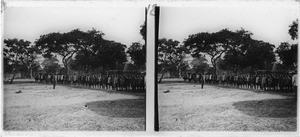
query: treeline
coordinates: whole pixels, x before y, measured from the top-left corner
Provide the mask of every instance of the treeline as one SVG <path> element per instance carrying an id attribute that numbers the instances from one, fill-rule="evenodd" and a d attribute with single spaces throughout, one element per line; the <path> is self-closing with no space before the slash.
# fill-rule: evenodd
<path id="1" fill-rule="evenodd" d="M 54 32 L 42 35 L 33 43 L 29 41 L 21 39 L 4 39 L 4 73 L 12 73 L 13 75 L 11 82 L 13 81 L 15 74 L 20 73 L 24 76 L 33 78 L 33 75 L 42 69 L 46 73 L 69 73 L 70 71 L 78 73 L 83 73 L 87 74 L 96 70 L 102 71 L 111 70 L 122 70 L 124 66 L 124 63 L 128 61 L 128 54 L 130 57 L 137 69 L 144 69 L 146 59 L 145 50 L 145 44 L 141 44 L 140 42 L 135 42 L 126 50 L 127 46 L 119 42 L 111 40 L 104 39 L 104 33 L 95 29 L 86 31 L 82 31 L 79 29 L 75 29 L 67 33 Z M 145 24 L 141 26 L 140 33 L 145 40 Z M 37 61 L 38 55 L 41 55 L 45 58 L 41 64 Z M 59 66 L 58 56 L 62 59 L 63 66 Z"/>
<path id="2" fill-rule="evenodd" d="M 211 33 L 209 32 L 202 32 L 190 35 L 183 41 L 181 46 L 179 41 L 170 39 L 160 39 L 158 47 L 158 68 L 162 75 L 161 80 L 165 72 L 168 71 L 173 75 L 177 76 L 181 75 L 182 71 L 186 71 L 190 65 L 195 73 L 208 73 L 215 74 L 221 71 L 225 71 L 233 73 L 238 73 L 250 67 L 250 72 L 254 72 L 256 70 L 262 70 L 276 62 L 276 53 L 280 59 L 279 63 L 283 65 L 288 70 L 295 70 L 297 66 L 297 44 L 290 44 L 286 42 L 281 43 L 275 50 L 275 45 L 259 40 L 251 38 L 253 34 L 249 31 L 242 29 L 235 31 L 231 31 L 227 29 L 223 29 L 219 31 Z M 296 20 L 289 26 L 290 28 L 288 32 L 293 40 L 298 39 L 298 20 Z M 186 55 L 190 55 L 193 59 L 190 64 L 186 59 Z M 205 56 L 209 56 L 212 67 L 209 66 Z"/>

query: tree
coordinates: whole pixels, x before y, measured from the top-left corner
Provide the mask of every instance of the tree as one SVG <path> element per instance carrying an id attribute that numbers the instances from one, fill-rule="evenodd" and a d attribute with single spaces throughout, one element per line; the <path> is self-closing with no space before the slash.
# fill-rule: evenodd
<path id="1" fill-rule="evenodd" d="M 298 58 L 297 53 L 298 49 L 296 48 L 298 47 L 297 44 L 292 44 L 292 45 L 286 42 L 282 42 L 277 49 L 276 52 L 277 53 L 279 57 L 282 62 L 283 65 L 291 69 L 294 69 L 297 65 L 297 56 Z"/>
<path id="2" fill-rule="evenodd" d="M 9 52 L 9 49 L 8 49 L 4 47 L 3 52 L 3 59 L 4 57 L 3 61 L 4 69 L 4 73 L 11 73 L 13 69 L 13 65 L 9 62 L 11 61 L 11 56 Z"/>
<path id="3" fill-rule="evenodd" d="M 133 61 L 135 66 L 141 70 L 145 69 L 146 57 L 146 43 L 144 44 L 139 43 L 141 42 L 135 42 L 128 48 L 127 52 L 130 56 L 132 61 Z M 144 22 L 144 24 L 140 26 L 140 33 L 143 38 L 144 41 L 146 41 L 146 22 Z"/>
<path id="4" fill-rule="evenodd" d="M 261 41 L 253 40 L 251 40 L 247 42 L 244 41 L 239 48 L 233 48 L 228 51 L 224 56 L 220 63 L 220 68 L 224 70 L 230 70 L 235 73 L 241 71 L 246 68 L 251 67 L 251 73 L 255 70 L 264 69 L 266 69 L 267 64 L 270 64 L 275 61 L 275 55 L 273 51 L 275 46 L 269 43 Z"/>
<path id="5" fill-rule="evenodd" d="M 83 49 L 86 50 L 90 48 L 96 43 L 103 41 L 103 37 L 104 33 L 101 32 L 94 29 L 84 32 L 78 29 L 75 29 L 71 31 L 66 33 L 58 33 L 60 32 L 55 33 L 51 33 L 44 35 L 40 36 L 40 37 L 35 43 L 37 48 L 42 51 L 43 56 L 47 58 L 49 58 L 54 55 L 57 54 L 61 56 L 62 56 L 62 61 L 68 73 L 69 67 L 68 62 L 77 52 Z"/>
<path id="6" fill-rule="evenodd" d="M 23 73 L 27 71 L 29 71 L 29 69 L 32 68 L 31 64 L 33 64 L 36 57 L 32 55 L 36 52 L 36 50 L 31 44 L 31 42 L 21 39 L 22 40 L 14 39 L 5 39 L 4 42 L 4 48 L 3 52 L 4 56 L 4 69 L 5 73 L 13 73 L 13 77 L 11 79 L 10 83 L 12 83 L 14 79 L 16 74 L 19 72 Z"/>
<path id="7" fill-rule="evenodd" d="M 50 74 L 56 74 L 60 68 L 59 62 L 57 58 L 53 56 L 49 58 L 47 58 L 43 61 L 41 65 L 43 66 L 43 71 L 44 69 L 45 73 Z"/>
<path id="8" fill-rule="evenodd" d="M 130 55 L 131 59 L 134 63 L 134 65 L 141 69 L 143 69 L 145 67 L 146 57 L 146 46 L 141 44 L 137 42 L 133 43 L 132 44 L 129 48 L 128 47 L 127 53 Z"/>
<path id="9" fill-rule="evenodd" d="M 274 46 L 268 43 L 251 39 L 252 33 L 243 29 L 232 32 L 227 29 L 223 29 L 223 30 L 213 33 L 204 32 L 188 36 L 190 37 L 184 41 L 184 45 L 192 52 L 193 57 L 199 57 L 207 55 L 211 56 L 211 62 L 216 72 L 218 68 L 225 70 L 231 70 L 236 73 L 242 69 L 250 66 L 254 69 L 263 68 L 266 63 L 270 63 L 275 60 L 275 56 L 273 52 Z"/>
<path id="10" fill-rule="evenodd" d="M 220 31 L 215 33 L 213 33 L 203 32 L 195 34 L 189 35 L 189 36 L 184 42 L 184 46 L 191 51 L 193 57 L 199 57 L 203 56 L 208 55 L 211 57 L 211 62 L 216 72 L 217 66 L 216 61 L 227 51 L 229 50 L 233 43 L 232 43 L 235 36 L 235 33 L 228 30 L 229 29 L 224 29 Z"/>
<path id="11" fill-rule="evenodd" d="M 139 27 L 141 27 L 140 32 L 140 33 L 145 41 L 146 41 L 146 22 L 144 22 L 144 24 Z"/>
<path id="12" fill-rule="evenodd" d="M 194 58 L 190 64 L 191 64 L 192 68 L 193 69 L 195 73 L 199 74 L 199 73 L 203 74 L 210 68 L 208 64 L 207 63 L 207 59 L 203 57 L 198 57 L 200 58 Z"/>
<path id="13" fill-rule="evenodd" d="M 158 43 L 158 67 L 161 69 L 159 69 L 162 74 L 161 78 L 160 79 L 159 81 L 160 83 L 163 78 L 164 74 L 166 70 L 169 70 L 174 73 L 178 72 L 179 76 L 181 75 L 181 68 L 185 66 L 184 60 L 183 59 L 185 58 L 185 54 L 187 51 L 187 49 L 185 47 L 181 46 L 179 46 L 179 41 L 174 40 L 170 39 L 166 40 L 168 39 L 162 38 L 164 39 L 160 39 Z"/>
<path id="14" fill-rule="evenodd" d="M 259 41 L 255 40 L 253 45 L 250 45 L 250 47 L 247 47 L 245 51 L 245 60 L 246 64 L 245 67 L 251 67 L 252 71 L 256 69 L 266 69 L 266 65 L 270 64 L 274 62 L 275 62 L 275 57 L 274 50 L 275 46 L 267 42 Z"/>
<path id="15" fill-rule="evenodd" d="M 298 19 L 297 19 L 294 21 L 293 22 L 289 27 L 290 27 L 289 31 L 290 37 L 291 35 L 292 40 L 294 40 L 298 39 Z"/>
<path id="16" fill-rule="evenodd" d="M 106 41 L 104 45 L 100 45 L 96 47 L 92 50 L 96 51 L 96 62 L 98 62 L 100 66 L 103 66 L 104 70 L 112 69 L 116 69 L 119 64 L 124 64 L 127 60 L 125 51 L 126 45 L 123 44 L 118 42 L 112 41 Z"/>
<path id="17" fill-rule="evenodd" d="M 75 56 L 75 58 L 72 64 L 71 63 L 71 68 L 78 71 L 83 71 L 81 72 L 87 73 L 91 71 L 100 67 L 101 67 L 105 70 L 116 69 L 122 64 L 127 61 L 125 50 L 126 46 L 120 43 L 113 41 L 105 40 L 101 40 L 103 41 L 92 44 L 86 48 L 79 51 Z"/>
<path id="18" fill-rule="evenodd" d="M 282 42 L 278 47 L 276 50 L 276 54 L 277 53 L 279 57 L 282 62 L 282 64 L 290 69 L 296 69 L 297 67 L 298 48 L 298 43 L 296 44 L 290 44 L 286 42 Z M 294 21 L 293 22 L 289 27 L 290 27 L 289 32 L 291 39 L 295 40 L 298 39 L 298 19 Z"/>

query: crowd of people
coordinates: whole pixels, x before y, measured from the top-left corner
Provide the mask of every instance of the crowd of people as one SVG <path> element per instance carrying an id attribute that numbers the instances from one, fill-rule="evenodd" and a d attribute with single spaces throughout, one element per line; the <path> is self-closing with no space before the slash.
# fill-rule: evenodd
<path id="1" fill-rule="evenodd" d="M 217 84 L 234 87 L 239 88 L 243 88 L 259 90 L 273 90 L 271 91 L 278 90 L 282 91 L 291 90 L 296 90 L 297 84 L 297 75 L 295 74 L 269 74 L 247 75 L 243 74 L 239 75 L 217 75 L 211 74 L 205 75 L 193 73 L 187 73 L 182 76 L 185 82 L 186 81 L 191 82 L 195 82 L 213 84 Z"/>
<path id="2" fill-rule="evenodd" d="M 35 80 L 40 82 L 43 83 L 53 83 L 55 89 L 55 84 L 65 84 L 73 86 L 78 86 L 82 87 L 99 89 L 118 90 L 145 90 L 145 79 L 143 75 L 139 74 L 109 74 L 89 75 L 78 75 L 58 74 L 45 74 L 39 73 L 41 74 L 36 75 Z"/>

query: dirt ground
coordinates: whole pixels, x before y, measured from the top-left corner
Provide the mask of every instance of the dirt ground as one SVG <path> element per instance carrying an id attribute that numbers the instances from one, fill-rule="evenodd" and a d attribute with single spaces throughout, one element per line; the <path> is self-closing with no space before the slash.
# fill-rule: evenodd
<path id="1" fill-rule="evenodd" d="M 145 131 L 145 93 L 141 93 L 125 91 L 114 91 L 90 89 L 79 88 L 67 86 L 57 85 L 56 89 L 52 89 L 52 85 L 36 83 L 20 83 L 16 82 L 16 84 L 4 84 L 4 130 L 23 131 L 84 131 Z M 22 93 L 15 93 L 21 89 Z"/>
<path id="2" fill-rule="evenodd" d="M 294 93 L 267 92 L 237 89 L 212 85 L 205 85 L 203 90 L 199 84 L 170 81 L 165 80 L 165 81 L 158 85 L 158 93 L 160 130 L 163 131 L 295 131 L 297 130 L 296 105 L 297 105 Z"/>

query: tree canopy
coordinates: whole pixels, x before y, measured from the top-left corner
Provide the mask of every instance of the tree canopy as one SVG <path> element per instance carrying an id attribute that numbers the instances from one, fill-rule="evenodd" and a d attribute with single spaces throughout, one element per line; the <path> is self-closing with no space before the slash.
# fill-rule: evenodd
<path id="1" fill-rule="evenodd" d="M 283 65 L 290 69 L 296 69 L 297 65 L 298 49 L 298 43 L 296 44 L 290 44 L 287 42 L 282 42 L 278 47 L 276 50 L 276 52 L 281 60 Z M 294 40 L 298 39 L 298 19 L 294 21 L 293 21 L 291 25 L 288 27 L 290 27 L 289 32 L 290 35 L 292 40 Z"/>
<path id="2" fill-rule="evenodd" d="M 183 46 L 179 45 L 179 41 L 170 39 L 162 38 L 164 39 L 160 39 L 158 43 L 158 65 L 159 71 L 160 71 L 164 74 L 165 71 L 169 71 L 173 73 L 173 75 L 177 75 L 176 74 L 180 76 L 181 70 L 182 67 L 186 66 L 186 65 L 183 59 L 185 58 L 185 54 L 189 51 Z M 163 74 L 160 80 L 160 82 L 163 77 Z"/>
<path id="3" fill-rule="evenodd" d="M 298 19 L 296 19 L 296 20 L 292 22 L 292 24 L 288 27 L 290 27 L 289 32 L 290 35 L 292 40 L 294 40 L 298 39 Z"/>
<path id="4" fill-rule="evenodd" d="M 233 48 L 227 51 L 220 63 L 220 68 L 224 70 L 230 70 L 236 73 L 246 68 L 251 67 L 251 71 L 262 69 L 266 69 L 266 65 L 269 64 L 273 63 L 275 60 L 275 55 L 273 51 L 275 47 L 275 46 L 269 43 L 261 41 L 255 40 L 250 40 L 252 41 L 245 42 L 238 48 Z"/>
<path id="5" fill-rule="evenodd" d="M 40 38 L 35 42 L 36 46 L 41 52 L 44 57 L 49 58 L 55 55 L 60 55 L 65 68 L 68 73 L 69 67 L 75 70 L 79 71 L 86 72 L 102 67 L 105 69 L 115 69 L 118 64 L 122 64 L 127 60 L 126 57 L 125 50 L 126 46 L 118 42 L 107 40 L 103 38 L 104 34 L 100 31 L 94 30 L 96 29 L 89 30 L 85 32 L 78 29 L 71 30 L 73 31 L 62 33 L 56 32 L 40 36 Z M 74 58 L 74 61 L 72 61 L 72 64 L 69 64 L 72 58 Z"/>
<path id="6" fill-rule="evenodd" d="M 17 72 L 25 73 L 32 72 L 31 69 L 33 69 L 33 67 L 37 67 L 34 62 L 36 58 L 35 54 L 36 50 L 31 44 L 31 42 L 21 39 L 5 39 L 4 42 L 4 48 L 3 52 L 4 56 L 4 72 L 7 73 L 13 73 L 13 77 L 12 77 L 10 82 L 12 83 Z"/>
<path id="7" fill-rule="evenodd" d="M 141 42 L 135 42 L 131 44 L 129 48 L 128 48 L 126 52 L 128 53 L 131 58 L 131 59 L 134 63 L 135 67 L 141 69 L 139 70 L 143 70 L 145 69 L 146 57 L 146 43 L 144 44 L 139 43 Z M 144 22 L 144 24 L 140 26 L 140 33 L 143 38 L 144 41 L 146 41 L 146 22 Z"/>
<path id="8" fill-rule="evenodd" d="M 134 62 L 135 66 L 139 68 L 144 69 L 146 60 L 146 48 L 145 44 L 143 45 L 138 42 L 134 42 L 136 43 L 132 43 L 132 45 L 128 48 L 127 53 L 131 56 L 131 60 Z"/>
<path id="9" fill-rule="evenodd" d="M 200 58 L 194 58 L 191 63 L 190 62 L 192 69 L 195 71 L 193 72 L 200 74 L 198 73 L 203 74 L 206 72 L 207 72 L 210 67 L 207 62 L 207 59 L 203 57 L 198 57 Z"/>
<path id="10" fill-rule="evenodd" d="M 105 70 L 113 69 L 117 69 L 117 68 L 120 64 L 123 65 L 123 63 L 127 61 L 125 50 L 126 46 L 120 43 L 113 41 L 105 40 L 100 41 L 102 42 L 98 42 L 79 50 L 75 56 L 75 60 L 71 63 L 71 68 L 77 71 L 81 71 L 87 73 L 91 71 L 100 67 L 101 67 Z"/>
<path id="11" fill-rule="evenodd" d="M 276 51 L 276 54 L 277 52 L 280 59 L 281 60 L 283 65 L 291 69 L 295 68 L 297 64 L 297 52 L 298 48 L 297 50 L 298 45 L 296 44 L 292 44 L 292 45 L 286 42 L 282 42 L 279 46 Z"/>
<path id="12" fill-rule="evenodd" d="M 146 41 L 146 22 L 144 22 L 144 24 L 139 27 L 141 27 L 140 32 L 140 33 L 145 41 Z"/>
<path id="13" fill-rule="evenodd" d="M 184 46 L 191 51 L 192 56 L 195 57 L 200 57 L 205 55 L 209 55 L 211 58 L 211 62 L 215 69 L 216 69 L 217 65 L 216 62 L 225 52 L 229 50 L 230 46 L 232 46 L 234 40 L 235 34 L 235 33 L 228 30 L 228 29 L 224 29 L 220 31 L 215 33 L 203 32 L 195 34 L 189 35 L 189 36 L 184 42 Z"/>
<path id="14" fill-rule="evenodd" d="M 64 65 L 64 66 L 68 71 L 68 63 L 70 59 L 71 58 L 72 58 L 74 54 L 83 49 L 87 49 L 94 45 L 95 43 L 99 43 L 103 40 L 102 36 L 105 34 L 101 32 L 94 29 L 84 32 L 78 29 L 75 29 L 71 31 L 66 33 L 61 33 L 57 32 L 51 33 L 45 35 L 41 35 L 40 38 L 35 41 L 35 45 L 41 52 L 44 57 L 49 58 L 56 54 L 60 55 L 62 57 L 62 61 Z"/>
<path id="15" fill-rule="evenodd" d="M 191 51 L 193 57 L 202 57 L 206 55 L 210 55 L 211 62 L 216 71 L 219 68 L 225 70 L 232 70 L 235 72 L 250 66 L 254 69 L 263 69 L 266 63 L 271 63 L 275 60 L 275 56 L 273 50 L 275 46 L 269 43 L 252 39 L 252 33 L 243 29 L 233 32 L 227 29 L 224 29 L 214 33 L 203 32 L 191 35 L 184 41 L 184 45 Z"/>
<path id="16" fill-rule="evenodd" d="M 40 64 L 43 66 L 43 69 L 46 73 L 51 74 L 55 74 L 59 71 L 60 67 L 58 59 L 56 57 L 52 56 L 53 57 L 47 58 Z"/>

